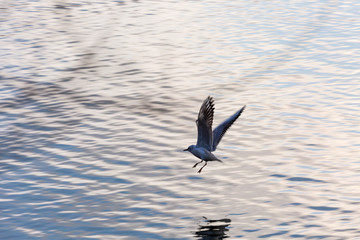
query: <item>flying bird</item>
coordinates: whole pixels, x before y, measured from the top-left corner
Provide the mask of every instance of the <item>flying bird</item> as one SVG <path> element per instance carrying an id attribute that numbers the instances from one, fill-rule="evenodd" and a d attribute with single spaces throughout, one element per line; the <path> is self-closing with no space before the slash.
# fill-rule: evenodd
<path id="1" fill-rule="evenodd" d="M 212 132 L 212 127 L 214 111 L 214 102 L 212 97 L 208 96 L 204 101 L 201 107 L 196 121 L 198 132 L 197 141 L 197 145 L 191 145 L 183 151 L 189 151 L 195 156 L 202 160 L 193 166 L 194 169 L 199 163 L 205 162 L 204 166 L 202 166 L 198 172 L 199 174 L 206 165 L 208 161 L 216 161 L 223 162 L 215 156 L 212 152 L 215 151 L 217 146 L 226 132 L 230 127 L 234 123 L 244 110 L 246 106 L 244 106 L 234 114 L 218 126 Z"/>

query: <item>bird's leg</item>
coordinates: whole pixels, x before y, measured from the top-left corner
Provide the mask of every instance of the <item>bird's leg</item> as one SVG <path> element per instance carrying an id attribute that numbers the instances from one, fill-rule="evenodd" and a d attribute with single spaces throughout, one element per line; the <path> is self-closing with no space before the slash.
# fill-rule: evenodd
<path id="1" fill-rule="evenodd" d="M 201 161 L 197 163 L 192 167 L 194 168 L 200 163 L 204 161 L 202 159 Z"/>
<path id="2" fill-rule="evenodd" d="M 201 169 L 197 172 L 200 173 L 201 173 L 202 169 L 207 165 L 207 161 L 206 161 L 204 166 L 200 168 Z"/>

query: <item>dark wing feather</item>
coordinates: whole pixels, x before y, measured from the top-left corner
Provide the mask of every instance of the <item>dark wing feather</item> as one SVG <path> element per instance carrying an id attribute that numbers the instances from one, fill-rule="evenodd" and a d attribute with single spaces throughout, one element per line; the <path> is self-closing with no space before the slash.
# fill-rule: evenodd
<path id="1" fill-rule="evenodd" d="M 212 126 L 214 110 L 214 105 L 213 98 L 209 96 L 203 103 L 201 107 L 199 112 L 197 122 L 196 120 L 198 130 L 197 147 L 203 147 L 208 150 L 211 151 L 212 145 L 213 145 Z"/>
<path id="2" fill-rule="evenodd" d="M 230 127 L 237 119 L 241 114 L 244 110 L 246 106 L 243 107 L 233 115 L 226 120 L 217 127 L 215 129 L 213 132 L 213 140 L 212 151 L 215 151 L 217 146 L 226 132 Z"/>

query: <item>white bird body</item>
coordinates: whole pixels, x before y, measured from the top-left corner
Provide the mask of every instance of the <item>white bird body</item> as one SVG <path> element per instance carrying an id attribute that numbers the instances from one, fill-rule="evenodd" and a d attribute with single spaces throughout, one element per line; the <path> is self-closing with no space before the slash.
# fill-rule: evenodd
<path id="1" fill-rule="evenodd" d="M 226 132 L 242 113 L 246 106 L 244 106 L 238 111 L 222 123 L 212 131 L 212 124 L 213 120 L 214 108 L 213 98 L 209 96 L 203 103 L 201 107 L 196 121 L 198 130 L 198 136 L 196 145 L 191 145 L 183 151 L 189 151 L 195 156 L 201 159 L 201 161 L 192 166 L 195 167 L 204 160 L 206 164 L 198 170 L 198 174 L 206 166 L 208 161 L 218 161 L 223 162 L 210 152 L 217 150 L 215 149 Z"/>
<path id="2" fill-rule="evenodd" d="M 192 154 L 201 159 L 207 161 L 218 161 L 222 162 L 217 157 L 208 150 L 202 147 L 196 147 L 195 145 L 191 145 L 189 148 L 189 150 Z"/>

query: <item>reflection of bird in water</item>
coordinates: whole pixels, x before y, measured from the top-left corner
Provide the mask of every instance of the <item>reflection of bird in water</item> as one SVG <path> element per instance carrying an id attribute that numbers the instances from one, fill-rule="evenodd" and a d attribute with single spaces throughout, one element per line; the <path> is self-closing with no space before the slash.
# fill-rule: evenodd
<path id="1" fill-rule="evenodd" d="M 225 219 L 213 220 L 208 220 L 208 219 L 204 217 L 207 224 L 205 226 L 199 225 L 199 230 L 195 233 L 195 237 L 200 240 L 219 240 L 227 238 L 229 238 L 230 237 L 226 235 L 226 232 L 230 230 L 227 228 L 230 224 L 231 220 L 226 218 Z"/>
<path id="2" fill-rule="evenodd" d="M 210 152 L 217 150 L 216 148 L 222 138 L 231 125 L 234 123 L 244 110 L 246 106 L 243 107 L 233 115 L 226 120 L 217 127 L 212 132 L 212 126 L 214 110 L 214 105 L 213 98 L 209 96 L 203 103 L 201 107 L 198 115 L 198 119 L 196 120 L 198 132 L 197 143 L 196 145 L 191 145 L 183 151 L 190 151 L 192 154 L 201 159 L 201 161 L 192 166 L 195 167 L 201 162 L 205 161 L 205 166 L 201 167 L 198 173 L 206 166 L 208 161 L 218 161 L 223 162 Z"/>

